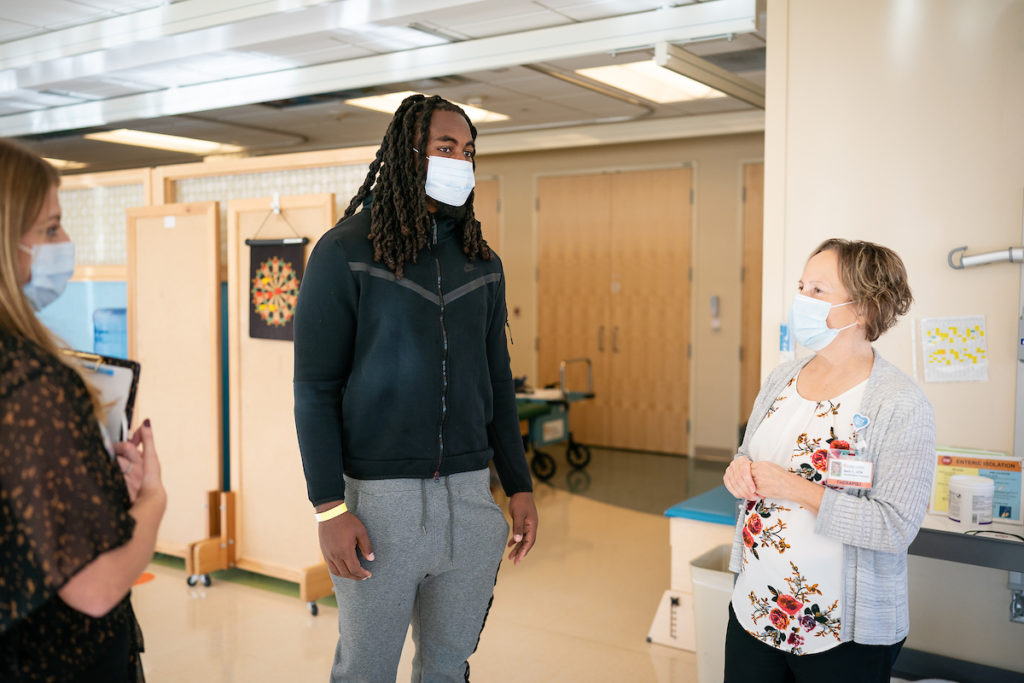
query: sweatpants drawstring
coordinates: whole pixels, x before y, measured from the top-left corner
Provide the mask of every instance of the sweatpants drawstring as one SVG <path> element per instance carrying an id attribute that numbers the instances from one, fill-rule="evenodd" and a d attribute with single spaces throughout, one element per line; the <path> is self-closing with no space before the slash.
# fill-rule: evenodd
<path id="1" fill-rule="evenodd" d="M 453 493 L 450 486 L 450 478 L 444 475 L 443 479 L 445 483 L 449 516 L 448 524 L 449 528 L 449 557 L 451 566 L 455 567 L 455 522 L 454 517 L 455 513 Z M 427 479 L 420 479 L 421 487 L 421 529 L 424 535 L 427 535 L 426 522 L 428 511 L 428 500 L 426 486 Z"/>

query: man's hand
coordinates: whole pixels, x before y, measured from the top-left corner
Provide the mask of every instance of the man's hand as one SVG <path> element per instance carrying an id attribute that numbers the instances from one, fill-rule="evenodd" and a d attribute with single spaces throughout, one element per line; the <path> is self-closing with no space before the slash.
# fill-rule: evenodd
<path id="1" fill-rule="evenodd" d="M 736 498 L 744 498 L 748 500 L 756 500 L 761 492 L 756 487 L 751 472 L 752 462 L 745 456 L 741 456 L 734 459 L 727 469 L 723 477 L 723 481 L 728 491 Z"/>
<path id="2" fill-rule="evenodd" d="M 366 528 L 353 512 L 345 512 L 337 517 L 318 524 L 318 533 L 322 553 L 331 573 L 342 578 L 364 580 L 372 574 L 361 566 L 356 551 L 357 547 L 369 562 L 375 559 Z M 340 501 L 317 506 L 317 512 L 326 511 L 340 504 Z"/>
<path id="3" fill-rule="evenodd" d="M 508 542 L 507 547 L 513 547 L 508 557 L 516 565 L 526 557 L 535 542 L 538 523 L 538 517 L 532 494 L 528 492 L 514 493 L 509 499 L 509 512 L 512 519 L 512 537 Z"/>

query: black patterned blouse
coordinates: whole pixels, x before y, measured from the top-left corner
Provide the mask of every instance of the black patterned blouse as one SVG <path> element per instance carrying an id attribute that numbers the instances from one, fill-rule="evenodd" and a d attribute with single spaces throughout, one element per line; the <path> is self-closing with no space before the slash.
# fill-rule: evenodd
<path id="1" fill-rule="evenodd" d="M 0 331 L 0 681 L 74 681 L 133 682 L 143 680 L 140 658 L 142 639 L 128 596 L 102 618 L 92 618 L 67 606 L 57 594 L 70 578 L 101 553 L 125 544 L 132 536 L 135 521 L 128 513 L 130 503 L 122 475 L 104 446 L 88 393 L 79 375 L 34 344 Z"/>

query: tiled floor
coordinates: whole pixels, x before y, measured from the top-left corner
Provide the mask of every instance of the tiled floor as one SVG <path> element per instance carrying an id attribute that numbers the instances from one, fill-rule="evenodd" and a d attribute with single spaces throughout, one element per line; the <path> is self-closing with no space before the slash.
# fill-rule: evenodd
<path id="1" fill-rule="evenodd" d="M 550 485 L 538 485 L 535 495 L 541 522 L 538 544 L 528 559 L 517 568 L 506 562 L 500 571 L 494 604 L 478 649 L 470 661 L 474 681 L 523 682 L 627 681 L 634 683 L 696 680 L 695 654 L 645 642 L 662 591 L 669 587 L 668 521 L 660 514 L 665 507 L 718 484 L 725 464 L 695 463 L 687 459 L 597 450 L 586 472 L 589 483 L 569 492 L 568 469 L 559 452 L 559 469 Z M 134 604 L 148 642 L 144 662 L 149 683 L 212 682 L 326 681 L 337 635 L 334 608 L 321 606 L 319 616 L 313 618 L 298 599 L 243 584 L 217 579 L 211 587 L 187 587 L 183 570 L 153 565 L 154 580 L 135 588 Z M 410 678 L 412 646 L 408 640 L 399 671 L 399 681 Z"/>
<path id="2" fill-rule="evenodd" d="M 556 471 L 547 483 L 555 488 L 578 494 L 591 499 L 634 510 L 660 515 L 669 507 L 683 500 L 700 494 L 722 484 L 722 476 L 728 463 L 657 454 L 628 452 L 593 448 L 591 463 L 583 470 L 574 470 L 565 461 L 564 446 L 555 445 L 543 449 L 555 459 Z"/>

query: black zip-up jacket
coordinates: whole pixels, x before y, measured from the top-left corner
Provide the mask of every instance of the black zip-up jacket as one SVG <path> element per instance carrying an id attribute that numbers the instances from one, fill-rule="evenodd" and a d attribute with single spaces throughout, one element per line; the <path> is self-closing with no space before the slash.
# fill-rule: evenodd
<path id="1" fill-rule="evenodd" d="M 294 385 L 296 426 L 310 502 L 314 505 L 344 498 L 343 473 L 358 479 L 429 478 L 485 468 L 492 457 L 506 494 L 533 490 L 520 433 L 505 332 L 507 318 L 504 277 L 500 259 L 468 261 L 453 221 L 440 218 L 433 223 L 434 237 L 413 263 L 406 263 L 402 279 L 374 260 L 369 238 L 370 208 L 340 221 L 318 241 L 311 255 L 302 280 L 294 322 Z"/>

